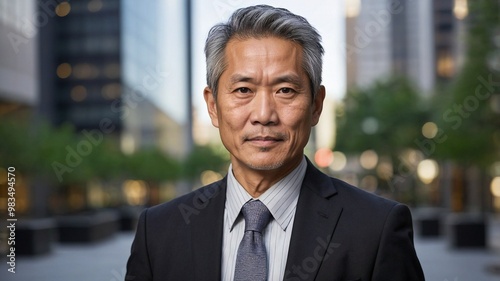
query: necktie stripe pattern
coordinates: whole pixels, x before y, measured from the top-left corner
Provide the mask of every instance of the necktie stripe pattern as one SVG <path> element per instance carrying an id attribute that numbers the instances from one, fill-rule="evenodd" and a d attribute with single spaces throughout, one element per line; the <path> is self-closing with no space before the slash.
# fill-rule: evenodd
<path id="1" fill-rule="evenodd" d="M 238 249 L 236 264 L 234 281 L 266 281 L 267 279 L 268 266 L 267 261 L 267 255 L 262 235 L 263 231 L 271 219 L 271 214 L 265 205 L 260 200 L 252 200 L 244 204 L 242 208 L 242 213 L 245 220 L 245 233 Z"/>

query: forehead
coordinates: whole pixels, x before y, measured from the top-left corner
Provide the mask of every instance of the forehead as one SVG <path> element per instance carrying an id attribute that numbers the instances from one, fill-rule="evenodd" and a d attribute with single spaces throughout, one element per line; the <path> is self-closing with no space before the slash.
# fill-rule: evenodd
<path id="1" fill-rule="evenodd" d="M 225 60 L 227 68 L 231 68 L 235 67 L 240 68 L 244 68 L 248 70 L 251 68 L 276 67 L 292 68 L 301 72 L 302 66 L 302 46 L 296 42 L 276 37 L 266 37 L 256 38 L 252 37 L 250 38 L 234 38 L 229 41 L 225 50 Z"/>

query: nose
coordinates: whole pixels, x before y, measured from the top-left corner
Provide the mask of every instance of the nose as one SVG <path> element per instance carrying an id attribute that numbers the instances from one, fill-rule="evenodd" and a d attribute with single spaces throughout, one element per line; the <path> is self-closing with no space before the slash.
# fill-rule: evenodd
<path id="1" fill-rule="evenodd" d="M 252 101 L 248 106 L 251 106 L 250 110 L 251 110 L 250 120 L 253 125 L 258 125 L 258 124 L 267 126 L 272 125 L 276 125 L 278 122 L 278 115 L 276 109 L 276 102 L 272 93 L 267 91 L 257 92 Z"/>

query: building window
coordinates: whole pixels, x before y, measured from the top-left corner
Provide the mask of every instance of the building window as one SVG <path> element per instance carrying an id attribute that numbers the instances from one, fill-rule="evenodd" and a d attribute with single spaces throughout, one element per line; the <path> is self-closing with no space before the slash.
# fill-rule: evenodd
<path id="1" fill-rule="evenodd" d="M 73 101 L 78 102 L 84 101 L 87 96 L 87 90 L 84 86 L 80 85 L 76 85 L 78 86 L 73 87 L 70 94 Z"/>
<path id="2" fill-rule="evenodd" d="M 437 73 L 439 77 L 446 78 L 450 78 L 454 75 L 455 67 L 455 63 L 452 55 L 448 52 L 443 51 L 438 54 L 437 65 Z"/>
<path id="3" fill-rule="evenodd" d="M 70 64 L 68 63 L 61 63 L 57 68 L 56 72 L 58 77 L 62 79 L 68 78 L 72 73 L 72 68 Z"/>

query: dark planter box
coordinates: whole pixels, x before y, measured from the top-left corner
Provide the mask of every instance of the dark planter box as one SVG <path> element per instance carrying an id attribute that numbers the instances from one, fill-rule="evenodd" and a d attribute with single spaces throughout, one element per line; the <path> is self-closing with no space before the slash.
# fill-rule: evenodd
<path id="1" fill-rule="evenodd" d="M 20 220 L 16 226 L 16 242 L 15 246 L 16 250 L 16 254 L 23 255 L 39 255 L 51 252 L 53 243 L 56 239 L 57 235 L 57 225 L 54 219 L 47 218 L 44 219 Z"/>
<path id="2" fill-rule="evenodd" d="M 487 219 L 481 216 L 467 215 L 466 214 L 460 215 L 455 214 L 450 217 L 448 221 L 448 233 L 450 241 L 450 246 L 453 248 L 487 248 Z"/>
<path id="3" fill-rule="evenodd" d="M 99 211 L 92 214 L 85 214 L 59 217 L 57 220 L 59 231 L 59 242 L 96 242 L 107 238 L 116 233 L 119 229 L 120 217 L 118 213 L 114 211 Z"/>
<path id="4" fill-rule="evenodd" d="M 138 220 L 141 212 L 143 208 L 140 208 L 129 206 L 125 207 L 121 207 L 119 210 L 120 218 L 120 230 L 123 231 L 135 231 L 137 226 Z"/>
<path id="5" fill-rule="evenodd" d="M 426 209 L 416 210 L 414 213 L 414 220 L 416 228 L 416 232 L 420 237 L 425 238 L 431 238 L 440 237 L 442 234 L 442 225 L 444 210 L 440 209 L 436 209 Z"/>

